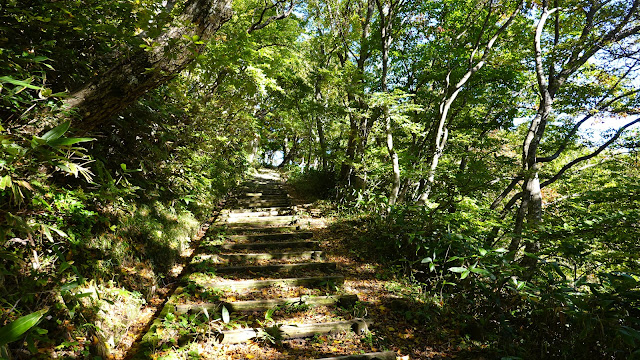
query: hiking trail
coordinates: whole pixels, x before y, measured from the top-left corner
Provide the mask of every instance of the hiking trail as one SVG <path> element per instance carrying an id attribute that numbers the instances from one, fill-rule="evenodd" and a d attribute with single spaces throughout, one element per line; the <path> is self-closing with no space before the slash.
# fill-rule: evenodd
<path id="1" fill-rule="evenodd" d="M 367 316 L 366 305 L 342 287 L 346 278 L 341 272 L 341 265 L 327 258 L 320 242 L 314 239 L 314 232 L 321 226 L 313 219 L 300 216 L 277 172 L 262 169 L 242 185 L 201 241 L 177 288 L 143 338 L 134 359 L 285 359 L 386 360 L 397 359 L 394 352 L 366 352 L 359 347 L 360 339 L 370 336 L 369 327 L 375 326 Z"/>

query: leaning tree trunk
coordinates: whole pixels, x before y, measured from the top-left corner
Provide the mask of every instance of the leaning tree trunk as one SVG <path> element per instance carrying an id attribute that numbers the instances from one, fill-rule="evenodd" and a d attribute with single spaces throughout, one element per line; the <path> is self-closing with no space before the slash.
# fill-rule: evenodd
<path id="1" fill-rule="evenodd" d="M 72 93 L 65 103 L 78 119 L 74 124 L 76 128 L 87 131 L 99 126 L 134 102 L 149 90 L 154 89 L 172 79 L 195 59 L 195 55 L 203 48 L 203 44 L 197 44 L 185 38 L 207 40 L 232 16 L 231 0 L 188 0 L 183 11 L 175 20 L 170 28 L 152 41 L 153 47 L 145 49 L 132 49 L 128 56 L 78 90 Z"/>

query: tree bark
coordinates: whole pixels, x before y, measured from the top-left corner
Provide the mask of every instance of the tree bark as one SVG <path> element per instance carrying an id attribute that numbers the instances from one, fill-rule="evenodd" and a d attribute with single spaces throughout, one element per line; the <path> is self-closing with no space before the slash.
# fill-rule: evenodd
<path id="1" fill-rule="evenodd" d="M 381 90 L 384 93 L 388 93 L 388 87 L 387 82 L 389 54 L 390 47 L 393 41 L 392 33 L 395 13 L 398 7 L 402 5 L 402 0 L 395 2 L 391 1 L 388 7 L 379 0 L 376 1 L 381 21 L 380 33 L 381 31 L 382 63 Z M 382 110 L 385 123 L 386 141 L 387 148 L 392 164 L 392 185 L 388 201 L 390 205 L 394 205 L 397 200 L 400 188 L 400 172 L 398 156 L 394 148 L 392 126 L 389 106 L 385 104 Z"/>
<path id="2" fill-rule="evenodd" d="M 536 74 L 540 96 L 538 111 L 531 123 L 522 145 L 522 169 L 523 173 L 522 198 L 515 220 L 514 235 L 510 244 L 511 257 L 514 258 L 520 246 L 525 220 L 530 226 L 534 226 L 542 221 L 542 201 L 537 162 L 537 150 L 545 130 L 548 119 L 552 108 L 553 96 L 549 89 L 549 84 L 543 69 L 541 42 L 542 32 L 547 19 L 557 8 L 550 10 L 545 6 L 538 22 L 534 39 L 534 45 L 536 69 Z M 536 261 L 529 257 L 522 258 L 530 267 Z M 533 252 L 539 245 L 528 243 L 527 248 Z"/>
<path id="3" fill-rule="evenodd" d="M 185 36 L 191 38 L 197 35 L 201 41 L 209 40 L 212 36 L 232 15 L 231 0 L 188 0 L 184 9 L 167 31 L 152 41 L 152 47 L 144 49 L 131 49 L 131 53 L 107 71 L 69 96 L 64 104 L 78 119 L 73 126 L 81 130 L 88 131 L 102 124 L 134 102 L 149 90 L 156 88 L 177 76 L 184 68 L 192 62 L 204 46 L 185 39 Z"/>
<path id="4" fill-rule="evenodd" d="M 322 168 L 323 171 L 327 171 L 328 164 L 327 155 L 327 147 L 322 118 L 320 115 L 316 115 L 315 119 L 316 125 L 316 129 L 318 134 L 318 138 L 321 156 Z M 326 109 L 326 103 L 323 99 L 321 90 L 320 85 L 320 81 L 318 78 L 315 83 L 315 99 L 316 103 Z"/>

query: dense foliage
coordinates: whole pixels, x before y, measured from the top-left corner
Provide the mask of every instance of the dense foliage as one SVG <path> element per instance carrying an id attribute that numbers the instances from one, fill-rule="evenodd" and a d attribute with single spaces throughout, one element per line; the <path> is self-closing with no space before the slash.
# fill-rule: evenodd
<path id="1" fill-rule="evenodd" d="M 189 30 L 202 28 L 206 18 L 187 25 L 181 14 L 201 4 L 216 4 L 214 0 L 154 1 L 26 1 L 0 1 L 0 300 L 0 332 L 0 356 L 30 357 L 38 352 L 104 355 L 116 346 L 141 307 L 164 284 L 201 224 L 252 163 L 286 168 L 301 192 L 332 201 L 358 237 L 355 245 L 421 287 L 421 299 L 451 310 L 474 349 L 509 358 L 620 358 L 640 356 L 640 278 L 637 245 L 640 219 L 637 148 L 638 94 L 640 2 L 475 0 L 464 1 L 392 0 L 235 1 L 233 18 L 203 39 Z M 128 81 L 132 84 L 166 70 L 132 95 L 126 86 L 100 94 L 106 104 L 117 104 L 120 98 L 138 99 L 109 120 L 82 127 L 83 120 L 96 114 L 80 113 L 67 100 L 86 84 L 106 83 L 141 54 L 149 54 L 149 66 Z M 89 334 L 101 339 L 90 349 L 74 339 Z M 185 33 L 178 41 L 168 34 Z"/>

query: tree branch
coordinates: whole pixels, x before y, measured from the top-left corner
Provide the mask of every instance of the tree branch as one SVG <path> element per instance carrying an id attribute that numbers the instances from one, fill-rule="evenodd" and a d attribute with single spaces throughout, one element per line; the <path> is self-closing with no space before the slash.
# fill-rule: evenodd
<path id="1" fill-rule="evenodd" d="M 251 25 L 247 32 L 251 33 L 254 31 L 259 30 L 267 26 L 274 21 L 281 20 L 288 17 L 292 13 L 294 6 L 294 1 L 292 0 L 288 3 L 288 8 L 281 13 L 277 13 L 277 14 L 270 17 L 265 20 L 264 18 L 267 11 L 275 8 L 284 3 L 285 2 L 278 1 L 269 6 L 265 6 L 261 12 L 259 20 L 255 23 Z"/>
<path id="2" fill-rule="evenodd" d="M 586 160 L 588 160 L 598 155 L 603 151 L 611 144 L 619 138 L 624 131 L 629 127 L 635 124 L 640 123 L 640 116 L 634 120 L 619 128 L 617 132 L 606 142 L 590 154 L 583 156 L 577 158 L 563 166 L 554 176 L 545 181 L 541 183 L 540 187 L 542 188 L 551 184 L 556 181 L 568 170 L 576 164 Z"/>
<path id="3" fill-rule="evenodd" d="M 502 200 L 512 191 L 523 178 L 522 176 L 517 176 L 512 179 L 512 180 L 510 184 L 505 189 L 492 203 L 490 207 L 491 210 L 495 209 Z"/>
<path id="4" fill-rule="evenodd" d="M 565 150 L 568 144 L 570 139 L 576 134 L 579 129 L 588 119 L 592 118 L 595 113 L 590 113 L 584 117 L 574 125 L 570 132 L 565 136 L 562 143 L 553 155 L 545 157 L 540 157 L 535 160 L 539 163 L 550 162 L 558 158 L 561 153 Z M 640 92 L 640 89 L 635 89 L 612 99 L 606 103 L 596 109 L 601 110 L 607 107 L 616 101 L 620 100 L 620 99 Z"/>

